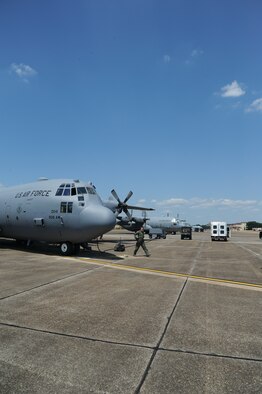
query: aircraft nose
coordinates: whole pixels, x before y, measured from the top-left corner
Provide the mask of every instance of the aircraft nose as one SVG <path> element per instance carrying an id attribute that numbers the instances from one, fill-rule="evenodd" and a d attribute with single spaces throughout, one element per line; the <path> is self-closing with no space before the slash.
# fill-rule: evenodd
<path id="1" fill-rule="evenodd" d="M 91 206 L 86 208 L 82 211 L 81 218 L 85 225 L 88 230 L 89 234 L 94 238 L 103 234 L 113 229 L 116 223 L 116 219 L 115 216 L 111 210 L 103 206 Z"/>

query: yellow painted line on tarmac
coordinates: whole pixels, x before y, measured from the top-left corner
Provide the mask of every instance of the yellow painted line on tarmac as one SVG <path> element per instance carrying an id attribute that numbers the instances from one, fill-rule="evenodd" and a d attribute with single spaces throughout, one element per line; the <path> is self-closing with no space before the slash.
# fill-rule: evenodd
<path id="1" fill-rule="evenodd" d="M 214 282 L 218 283 L 222 283 L 234 285 L 238 285 L 258 288 L 262 288 L 262 284 L 255 284 L 247 282 L 243 282 L 226 279 L 222 279 L 202 276 L 192 275 L 184 273 L 179 273 L 175 272 L 165 271 L 149 268 L 132 266 L 129 265 L 119 264 L 102 260 L 95 260 L 87 258 L 80 258 L 76 260 L 81 260 L 88 263 L 118 268 L 121 269 L 126 269 L 134 271 L 141 271 L 155 274 L 168 275 L 168 276 L 181 277 L 191 279 Z"/>

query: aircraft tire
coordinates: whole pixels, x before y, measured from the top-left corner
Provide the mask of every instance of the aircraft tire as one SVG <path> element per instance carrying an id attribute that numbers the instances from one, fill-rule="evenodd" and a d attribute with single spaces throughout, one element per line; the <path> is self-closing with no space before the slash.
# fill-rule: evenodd
<path id="1" fill-rule="evenodd" d="M 77 255 L 79 254 L 80 248 L 80 244 L 74 244 L 73 246 L 74 250 L 74 254 Z"/>
<path id="2" fill-rule="evenodd" d="M 69 242 L 63 242 L 62 244 L 61 242 L 60 248 L 61 254 L 64 256 L 68 256 L 73 254 L 74 250 L 75 249 L 73 244 Z"/>
<path id="3" fill-rule="evenodd" d="M 27 245 L 27 241 L 25 240 L 16 239 L 16 244 L 20 247 L 25 247 Z"/>

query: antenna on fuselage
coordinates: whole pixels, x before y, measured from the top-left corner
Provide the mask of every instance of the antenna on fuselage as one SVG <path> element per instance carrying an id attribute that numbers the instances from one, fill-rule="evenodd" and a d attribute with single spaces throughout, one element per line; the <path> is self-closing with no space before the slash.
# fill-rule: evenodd
<path id="1" fill-rule="evenodd" d="M 46 177 L 40 177 L 39 176 L 38 181 L 46 181 L 49 179 Z"/>

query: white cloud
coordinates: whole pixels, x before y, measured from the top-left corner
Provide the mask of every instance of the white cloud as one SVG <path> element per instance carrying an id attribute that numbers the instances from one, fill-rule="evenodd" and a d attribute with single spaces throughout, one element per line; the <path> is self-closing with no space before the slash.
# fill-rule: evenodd
<path id="1" fill-rule="evenodd" d="M 194 49 L 191 53 L 191 57 L 195 58 L 196 57 L 200 56 L 205 52 L 202 50 L 198 49 Z"/>
<path id="2" fill-rule="evenodd" d="M 170 63 L 171 59 L 172 58 L 168 55 L 164 55 L 163 59 L 164 61 L 164 63 Z"/>
<path id="3" fill-rule="evenodd" d="M 200 49 L 193 49 L 190 54 L 190 58 L 185 61 L 185 64 L 188 65 L 189 65 L 193 64 L 196 59 L 204 54 L 204 51 Z"/>
<path id="4" fill-rule="evenodd" d="M 209 199 L 193 198 L 189 199 L 177 198 L 172 198 L 170 199 L 156 202 L 157 207 L 158 206 L 170 208 L 171 207 L 185 206 L 193 209 L 198 208 L 208 208 L 212 207 L 219 208 L 223 208 L 238 209 L 256 207 L 260 206 L 262 202 L 255 200 L 243 200 L 221 199 Z"/>
<path id="5" fill-rule="evenodd" d="M 23 81 L 28 82 L 28 78 L 30 78 L 36 75 L 37 73 L 38 72 L 28 65 L 21 63 L 20 64 L 12 63 L 10 67 L 11 72 L 15 73 L 18 77 L 22 79 Z"/>
<path id="6" fill-rule="evenodd" d="M 189 223 L 207 223 L 214 218 L 219 218 L 231 223 L 235 222 L 255 220 L 262 221 L 261 215 L 262 203 L 262 199 L 241 199 L 219 198 L 202 198 L 198 197 L 186 198 L 171 198 L 163 200 L 151 201 L 151 207 L 156 209 L 153 213 L 147 216 L 167 216 L 167 211 L 172 218 L 179 213 L 180 217 L 189 221 Z"/>
<path id="7" fill-rule="evenodd" d="M 262 112 L 262 98 L 260 98 L 255 100 L 249 105 L 249 106 L 246 110 L 246 112 Z"/>
<path id="8" fill-rule="evenodd" d="M 173 198 L 159 202 L 156 202 L 157 205 L 162 206 L 175 206 L 186 205 L 188 204 L 188 200 L 183 199 L 179 198 Z"/>
<path id="9" fill-rule="evenodd" d="M 241 103 L 239 100 L 237 103 L 236 101 L 233 105 L 232 103 L 232 108 L 235 109 L 241 108 Z"/>
<path id="10" fill-rule="evenodd" d="M 221 89 L 220 95 L 227 98 L 230 97 L 239 97 L 245 94 L 246 92 L 238 83 L 235 79 L 231 84 L 226 85 L 223 87 Z"/>

